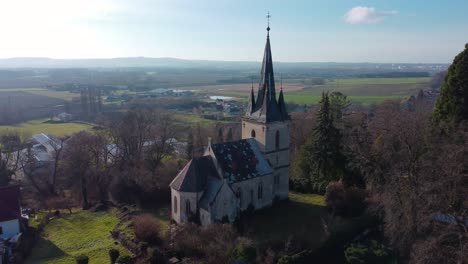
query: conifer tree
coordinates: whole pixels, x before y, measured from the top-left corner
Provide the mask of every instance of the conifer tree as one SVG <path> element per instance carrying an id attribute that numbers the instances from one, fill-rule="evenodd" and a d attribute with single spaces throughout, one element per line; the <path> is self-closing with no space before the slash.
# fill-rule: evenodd
<path id="1" fill-rule="evenodd" d="M 434 116 L 435 120 L 442 124 L 457 123 L 463 120 L 468 120 L 468 44 L 465 45 L 465 50 L 456 56 L 452 64 L 449 68 L 443 87 L 442 85 L 441 93 L 437 101 Z"/>
<path id="2" fill-rule="evenodd" d="M 340 179 L 344 171 L 345 159 L 341 151 L 341 134 L 338 128 L 335 127 L 333 118 L 334 114 L 330 102 L 330 97 L 328 93 L 322 93 L 321 106 L 318 115 L 318 124 L 314 131 L 314 151 L 313 156 L 314 156 L 317 168 L 317 175 L 320 181 L 326 181 L 326 182 Z"/>
<path id="3" fill-rule="evenodd" d="M 344 173 L 346 160 L 341 148 L 341 134 L 339 129 L 335 127 L 333 117 L 335 113 L 332 109 L 328 92 L 322 94 L 322 98 L 320 102 L 320 109 L 317 115 L 318 122 L 311 135 L 300 151 L 298 165 L 300 171 L 303 177 L 308 178 L 315 183 L 327 183 L 331 181 L 340 179 Z"/>
<path id="4" fill-rule="evenodd" d="M 189 159 L 194 157 L 194 138 L 193 133 L 191 128 L 189 131 L 189 133 L 187 139 L 187 143 L 186 154 Z"/>

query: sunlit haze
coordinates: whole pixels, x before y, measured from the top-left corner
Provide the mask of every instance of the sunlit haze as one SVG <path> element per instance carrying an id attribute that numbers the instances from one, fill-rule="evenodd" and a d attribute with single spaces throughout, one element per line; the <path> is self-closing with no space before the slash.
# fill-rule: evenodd
<path id="1" fill-rule="evenodd" d="M 468 1 L 462 0 L 432 1 L 413 0 L 377 1 L 345 0 L 250 1 L 166 0 L 0 0 L 0 29 L 2 36 L 0 43 L 0 58 L 24 57 L 77 58 L 150 57 L 170 57 L 188 59 L 246 61 L 260 61 L 266 33 L 266 12 L 271 12 L 271 33 L 274 60 L 294 62 L 303 61 L 321 62 L 325 61 L 346 62 L 406 62 L 443 63 L 450 62 L 463 48 L 468 36 Z"/>

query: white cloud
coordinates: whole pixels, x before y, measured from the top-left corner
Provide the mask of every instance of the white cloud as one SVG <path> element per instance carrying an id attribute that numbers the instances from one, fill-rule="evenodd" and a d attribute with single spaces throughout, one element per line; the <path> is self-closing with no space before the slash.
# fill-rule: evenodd
<path id="1" fill-rule="evenodd" d="M 398 14 L 398 12 L 396 11 L 376 11 L 374 7 L 368 7 L 358 6 L 351 9 L 344 15 L 344 19 L 347 23 L 352 24 L 363 24 L 376 23 L 382 20 L 386 17 Z"/>

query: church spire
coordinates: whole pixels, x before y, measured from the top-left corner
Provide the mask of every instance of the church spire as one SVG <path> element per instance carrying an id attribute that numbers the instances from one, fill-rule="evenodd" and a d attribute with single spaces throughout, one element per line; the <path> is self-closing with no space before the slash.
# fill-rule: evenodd
<path id="1" fill-rule="evenodd" d="M 261 122 L 269 122 L 282 121 L 284 116 L 280 110 L 276 95 L 275 82 L 271 49 L 269 32 L 270 30 L 269 20 L 271 16 L 268 12 L 267 19 L 268 19 L 267 36 L 262 64 L 260 81 L 256 100 L 249 100 L 256 102 L 253 104 L 249 102 L 248 109 L 246 116 Z"/>
<path id="2" fill-rule="evenodd" d="M 255 109 L 255 98 L 253 84 L 253 78 L 252 81 L 251 91 L 247 108 L 247 110 L 246 114 L 248 115 L 252 114 Z"/>

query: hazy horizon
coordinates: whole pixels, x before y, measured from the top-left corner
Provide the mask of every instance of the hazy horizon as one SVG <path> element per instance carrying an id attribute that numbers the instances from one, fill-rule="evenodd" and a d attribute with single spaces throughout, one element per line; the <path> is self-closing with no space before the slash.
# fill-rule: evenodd
<path id="1" fill-rule="evenodd" d="M 4 36 L 0 46 L 0 58 L 102 59 L 143 57 L 148 58 L 172 58 L 191 60 L 257 62 L 261 60 L 266 34 L 266 12 L 271 11 L 271 37 L 273 60 L 281 62 L 391 63 L 450 63 L 456 54 L 463 50 L 467 40 L 468 17 L 463 13 L 468 7 L 468 1 L 451 0 L 429 4 L 423 0 L 407 1 L 401 0 L 389 1 L 369 0 L 335 1 L 323 0 L 312 1 L 300 0 L 287 3 L 277 0 L 252 2 L 245 0 L 238 1 L 140 0 L 46 0 L 42 1 L 18 0 L 0 2 L 0 27 Z"/>

